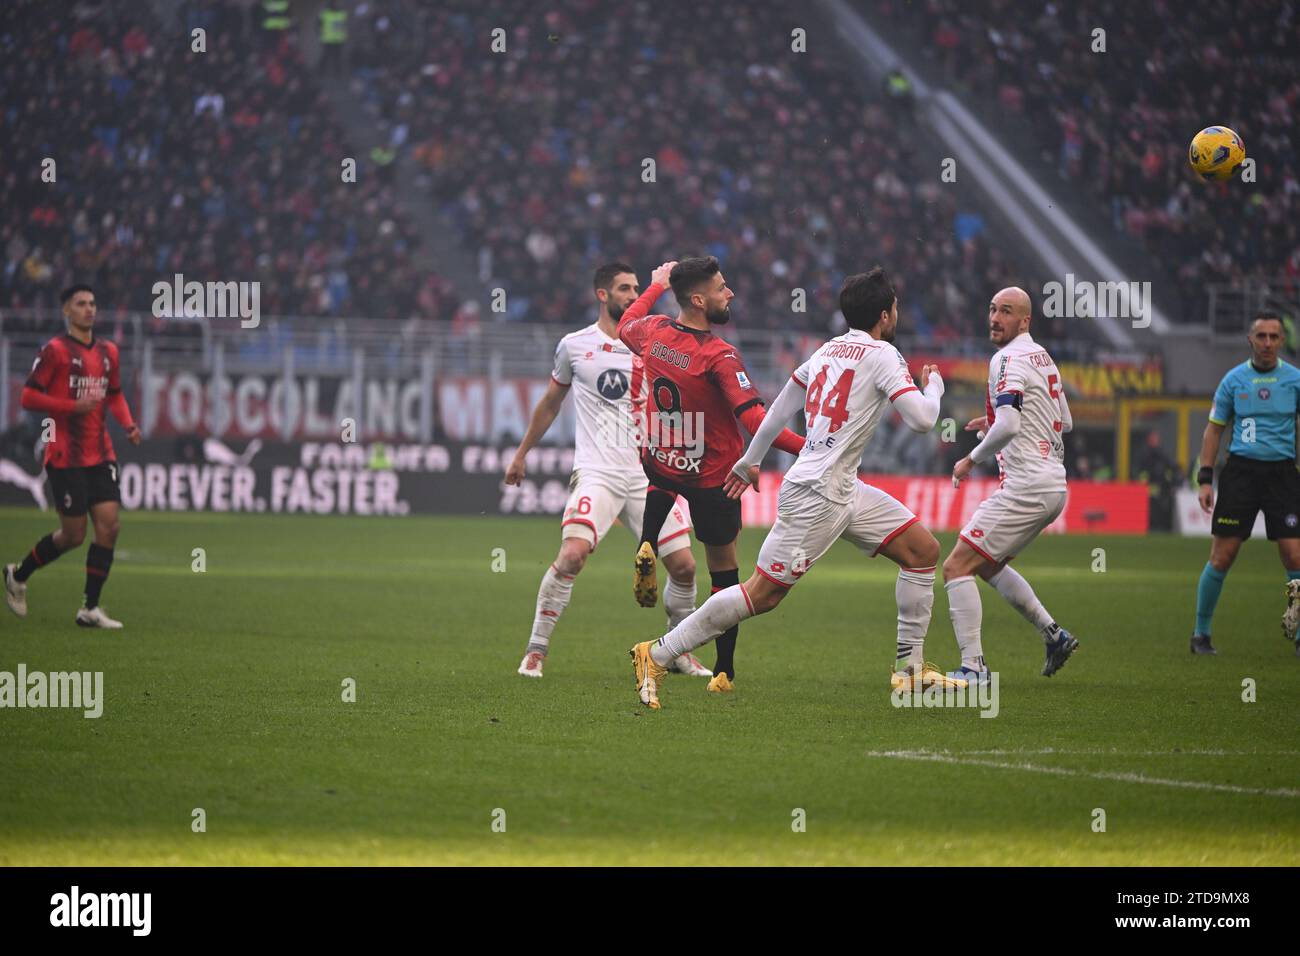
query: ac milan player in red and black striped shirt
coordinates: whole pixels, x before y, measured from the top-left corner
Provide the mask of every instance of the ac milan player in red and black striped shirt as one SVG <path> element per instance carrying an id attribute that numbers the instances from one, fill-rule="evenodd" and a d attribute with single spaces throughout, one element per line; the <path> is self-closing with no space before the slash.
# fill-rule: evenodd
<path id="1" fill-rule="evenodd" d="M 705 549 L 714 592 L 739 584 L 735 544 L 741 527 L 740 502 L 728 496 L 724 487 L 732 465 L 745 448 L 738 424 L 754 433 L 764 418 L 763 400 L 752 383 L 736 348 L 713 333 L 713 327 L 729 323 L 732 291 L 727 285 L 715 256 L 665 263 L 653 272 L 650 286 L 625 311 L 617 327 L 620 338 L 643 362 L 647 388 L 646 421 L 647 438 L 642 447 L 642 466 L 650 481 L 634 584 L 639 600 L 654 566 L 653 547 L 677 494 L 687 499 L 696 536 Z M 732 689 L 737 628 L 731 628 L 716 640 L 718 658 L 708 690 L 721 693 Z M 648 314 L 649 310 L 670 284 L 680 309 L 678 318 Z M 785 428 L 773 444 L 797 456 L 805 440 Z"/>
<path id="2" fill-rule="evenodd" d="M 60 517 L 60 528 L 37 542 L 20 564 L 3 568 L 7 604 L 19 617 L 26 617 L 26 581 L 32 573 L 78 545 L 85 539 L 88 512 L 95 535 L 87 553 L 85 601 L 75 620 L 84 627 L 121 628 L 121 623 L 108 617 L 98 602 L 111 566 L 119 525 L 118 467 L 107 430 L 106 409 L 119 422 L 131 442 L 138 445 L 142 437 L 120 388 L 120 361 L 116 344 L 93 336 L 97 304 L 92 288 L 75 284 L 60 294 L 68 331 L 48 341 L 35 361 L 20 398 L 23 408 L 45 413 L 48 438 L 45 450 L 45 464 Z"/>

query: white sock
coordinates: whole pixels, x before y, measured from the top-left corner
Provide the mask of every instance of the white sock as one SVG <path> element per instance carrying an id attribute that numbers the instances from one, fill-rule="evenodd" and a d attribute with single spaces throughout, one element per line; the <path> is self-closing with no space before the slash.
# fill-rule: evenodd
<path id="1" fill-rule="evenodd" d="M 664 591 L 664 607 L 667 613 L 669 629 L 675 627 L 687 618 L 695 609 L 696 588 L 694 578 L 689 585 L 680 584 L 670 576 Z"/>
<path id="2" fill-rule="evenodd" d="M 935 573 L 933 569 L 923 572 L 900 568 L 896 584 L 896 599 L 898 610 L 896 659 L 899 666 L 904 662 L 913 666 L 914 673 L 919 673 L 924 661 L 924 640 L 930 623 L 934 596 Z"/>
<path id="3" fill-rule="evenodd" d="M 982 606 L 977 584 L 973 575 L 947 580 L 944 585 L 948 595 L 950 616 L 962 656 L 961 660 L 962 666 L 975 670 L 985 669 L 981 643 Z"/>
<path id="4" fill-rule="evenodd" d="M 656 642 L 651 649 L 651 655 L 657 664 L 666 666 L 675 658 L 714 639 L 753 614 L 749 600 L 741 585 L 734 585 L 714 594 L 698 609 Z"/>
<path id="5" fill-rule="evenodd" d="M 1009 566 L 1005 566 L 1002 570 L 988 579 L 988 583 L 993 586 L 1004 599 L 1038 630 L 1046 635 L 1050 631 L 1055 632 L 1054 620 L 1036 596 L 1031 586 L 1025 578 Z"/>
<path id="6" fill-rule="evenodd" d="M 545 655 L 548 650 L 550 635 L 570 600 L 572 591 L 573 576 L 560 574 L 553 563 L 543 577 L 538 593 L 535 616 L 527 650 L 531 652 L 538 651 Z"/>

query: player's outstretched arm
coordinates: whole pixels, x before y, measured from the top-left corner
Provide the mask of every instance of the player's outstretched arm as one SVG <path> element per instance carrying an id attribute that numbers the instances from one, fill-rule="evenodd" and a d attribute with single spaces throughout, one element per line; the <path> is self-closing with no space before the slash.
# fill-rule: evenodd
<path id="1" fill-rule="evenodd" d="M 751 470 L 759 465 L 771 447 L 785 432 L 784 426 L 804 405 L 804 389 L 791 379 L 785 386 L 759 423 L 747 448 L 740 459 L 732 468 L 732 478 L 728 479 L 726 486 L 731 497 L 738 497 L 754 476 Z M 759 411 L 755 405 L 752 410 Z"/>
<path id="2" fill-rule="evenodd" d="M 936 366 L 925 366 L 922 370 L 922 392 L 911 388 L 897 395 L 893 401 L 893 406 L 908 427 L 919 433 L 929 432 L 935 427 L 940 411 L 940 400 L 944 392 L 944 382 Z"/>
<path id="3" fill-rule="evenodd" d="M 646 332 L 643 320 L 648 316 L 650 308 L 669 287 L 669 277 L 676 261 L 662 263 L 652 274 L 651 283 L 641 294 L 624 312 L 618 324 L 617 331 L 619 337 L 638 357 L 642 354 L 645 342 Z"/>
<path id="4" fill-rule="evenodd" d="M 526 455 L 543 437 L 559 413 L 568 387 L 552 379 L 547 390 L 538 402 L 532 413 L 526 433 L 505 473 L 505 482 L 509 485 L 519 484 L 526 474 L 525 463 Z"/>
<path id="5" fill-rule="evenodd" d="M 738 417 L 740 422 L 751 435 L 756 435 L 763 424 L 771 415 L 770 411 L 765 412 L 761 404 L 755 404 L 745 409 Z M 796 456 L 801 452 L 804 445 L 804 439 L 788 428 L 781 428 L 771 444 L 780 450 Z M 789 418 L 788 414 L 777 421 L 783 422 Z"/>

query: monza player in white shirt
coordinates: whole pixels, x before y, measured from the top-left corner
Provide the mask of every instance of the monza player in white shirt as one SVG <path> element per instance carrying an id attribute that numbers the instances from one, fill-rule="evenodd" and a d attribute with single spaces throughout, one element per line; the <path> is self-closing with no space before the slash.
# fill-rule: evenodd
<path id="1" fill-rule="evenodd" d="M 569 602 L 574 581 L 589 556 L 617 518 L 639 539 L 648 483 L 639 458 L 640 423 L 645 401 L 642 363 L 617 336 L 617 321 L 639 294 L 639 283 L 631 267 L 619 261 L 599 266 L 592 281 L 599 306 L 597 322 L 563 337 L 557 347 L 551 383 L 534 410 L 527 431 L 505 473 L 506 484 L 517 484 L 524 479 L 526 453 L 537 444 L 557 417 L 566 394 L 573 389 L 576 405 L 576 443 L 570 495 L 561 522 L 562 542 L 557 558 L 542 577 L 528 644 L 518 674 L 541 679 L 552 633 Z M 663 595 L 670 628 L 695 610 L 695 562 L 690 547 L 689 522 L 679 501 L 673 506 L 658 538 L 658 553 L 670 578 Z M 713 672 L 687 653 L 673 662 L 674 671 L 711 678 Z"/>
<path id="2" fill-rule="evenodd" d="M 754 573 L 745 583 L 716 592 L 698 610 L 656 642 L 643 642 L 634 648 L 639 698 L 651 708 L 659 709 L 658 690 L 667 663 L 709 641 L 746 618 L 773 610 L 795 583 L 842 537 L 873 557 L 880 553 L 897 563 L 897 668 L 890 683 L 897 689 L 932 684 L 966 687 L 923 664 L 923 644 L 932 610 L 939 543 L 910 510 L 888 494 L 859 480 L 856 472 L 865 447 L 887 407 L 892 406 L 914 432 L 929 432 L 937 421 L 944 385 L 934 366 L 923 367 L 918 390 L 903 358 L 892 344 L 899 315 L 893 286 L 884 270 L 879 267 L 846 279 L 840 293 L 840 308 L 851 330 L 821 346 L 793 375 L 771 407 L 725 486 L 732 498 L 757 481 L 759 464 L 786 422 L 802 408 L 808 418 L 806 443 L 779 490 L 777 520 L 764 541 Z"/>
<path id="3" fill-rule="evenodd" d="M 1063 436 L 1073 426 L 1059 371 L 1048 352 L 1030 336 L 1031 309 L 1029 297 L 1022 289 L 1012 287 L 999 290 L 989 305 L 990 340 L 1000 348 L 991 360 L 985 417 L 968 423 L 967 430 L 987 430 L 977 448 L 953 466 L 954 485 L 968 476 L 974 465 L 997 457 L 1001 487 L 977 507 L 942 566 L 952 622 L 962 656 L 962 665 L 948 676 L 981 683 L 989 678 L 980 638 L 982 608 L 975 575 L 984 579 L 1043 635 L 1046 658 L 1041 674 L 1049 677 L 1063 666 L 1080 642 L 1058 625 L 1039 600 L 1027 580 L 1006 564 L 1026 547 L 1064 510 L 1067 495 Z"/>

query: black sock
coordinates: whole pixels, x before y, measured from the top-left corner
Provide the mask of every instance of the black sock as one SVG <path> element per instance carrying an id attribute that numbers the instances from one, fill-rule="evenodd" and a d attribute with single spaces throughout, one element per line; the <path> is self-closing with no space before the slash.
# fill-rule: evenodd
<path id="1" fill-rule="evenodd" d="M 90 610 L 98 606 L 100 594 L 110 570 L 114 552 L 112 548 L 106 548 L 93 543 L 89 546 L 86 563 L 85 607 Z"/>
<path id="2" fill-rule="evenodd" d="M 641 543 L 649 541 L 656 554 L 658 553 L 658 542 L 664 524 L 676 500 L 676 495 L 651 486 L 647 492 L 643 518 Z"/>
<path id="3" fill-rule="evenodd" d="M 738 624 L 726 631 L 715 640 L 717 658 L 713 671 L 714 675 L 725 672 L 729 679 L 735 679 L 734 655 L 738 634 Z M 713 594 L 728 587 L 739 585 L 738 568 L 724 571 L 710 572 Z"/>
<path id="4" fill-rule="evenodd" d="M 35 546 L 23 560 L 14 573 L 15 580 L 21 583 L 26 581 L 34 571 L 58 558 L 62 552 L 58 548 L 53 539 L 53 534 L 46 534 Z"/>

